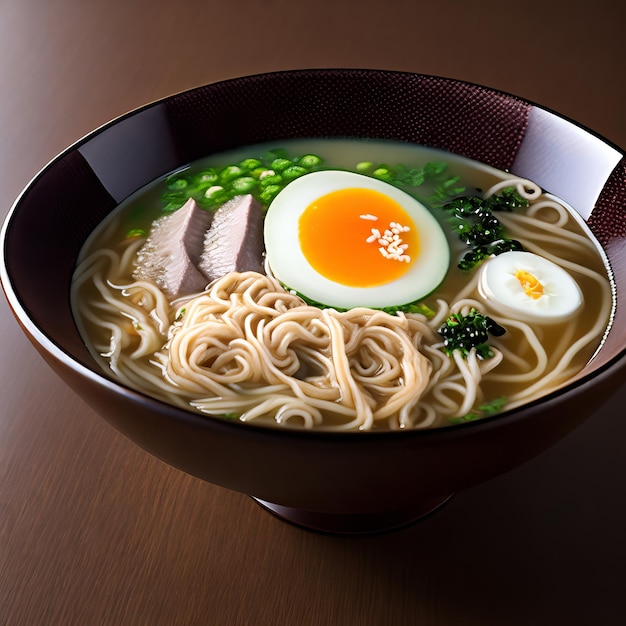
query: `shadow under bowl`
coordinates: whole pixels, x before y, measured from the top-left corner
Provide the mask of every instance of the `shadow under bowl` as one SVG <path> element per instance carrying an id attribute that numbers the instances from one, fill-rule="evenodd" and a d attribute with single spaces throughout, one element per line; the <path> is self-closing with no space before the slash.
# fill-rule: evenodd
<path id="1" fill-rule="evenodd" d="M 554 444 L 602 405 L 621 386 L 626 359 L 626 319 L 623 293 L 626 283 L 626 168 L 622 151 L 583 127 L 521 98 L 473 84 L 433 76 L 377 70 L 328 69 L 281 72 L 232 79 L 177 94 L 128 113 L 87 135 L 54 159 L 30 183 L 16 201 L 3 225 L 1 279 L 8 302 L 23 331 L 58 375 L 100 415 L 133 442 L 174 467 L 211 483 L 253 496 L 262 506 L 283 518 L 311 529 L 342 533 L 371 532 L 398 528 L 438 508 L 454 493 L 513 469 Z M 612 327 L 599 353 L 574 383 L 537 401 L 503 415 L 444 429 L 402 432 L 331 433 L 265 428 L 198 415 L 160 402 L 124 386 L 105 376 L 91 357 L 78 332 L 70 308 L 70 284 L 77 256 L 87 236 L 119 203 L 151 181 L 206 155 L 246 145 L 302 137 L 360 137 L 399 140 L 443 149 L 531 179 L 568 202 L 582 215 L 603 247 L 615 275 L 616 305 Z"/>

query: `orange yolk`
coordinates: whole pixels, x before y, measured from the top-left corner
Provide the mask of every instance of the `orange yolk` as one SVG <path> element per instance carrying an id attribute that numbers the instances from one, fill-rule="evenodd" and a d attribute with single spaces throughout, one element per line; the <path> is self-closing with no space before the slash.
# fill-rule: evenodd
<path id="1" fill-rule="evenodd" d="M 527 271 L 519 269 L 515 274 L 516 279 L 517 278 L 525 293 L 528 297 L 535 300 L 540 298 L 543 296 L 544 290 L 542 283 L 534 275 Z"/>
<path id="2" fill-rule="evenodd" d="M 317 199 L 304 210 L 299 220 L 299 243 L 305 258 L 317 272 L 332 281 L 352 287 L 373 287 L 395 281 L 407 272 L 419 253 L 419 237 L 412 219 L 399 203 L 382 193 L 367 188 L 346 188 L 329 193 Z"/>

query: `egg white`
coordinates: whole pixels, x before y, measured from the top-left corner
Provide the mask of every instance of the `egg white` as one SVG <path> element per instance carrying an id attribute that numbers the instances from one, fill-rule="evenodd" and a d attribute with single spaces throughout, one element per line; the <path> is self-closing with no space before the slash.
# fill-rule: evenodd
<path id="1" fill-rule="evenodd" d="M 285 285 L 320 303 L 339 308 L 352 308 L 360 306 L 375 308 L 401 305 L 421 299 L 436 289 L 443 280 L 448 270 L 450 261 L 450 251 L 447 239 L 440 225 L 427 208 L 407 193 L 385 182 L 355 173 L 335 170 L 310 173 L 296 179 L 283 189 L 271 203 L 265 218 L 264 235 L 267 260 L 271 273 Z M 419 235 L 420 249 L 409 270 L 399 278 L 383 285 L 372 287 L 353 287 L 340 284 L 323 276 L 310 265 L 299 246 L 299 220 L 301 215 L 310 204 L 326 194 L 345 188 L 365 188 L 380 192 L 400 204 L 412 219 Z"/>
<path id="2" fill-rule="evenodd" d="M 541 256 L 525 251 L 509 251 L 493 257 L 484 263 L 479 278 L 479 291 L 493 309 L 504 314 L 513 315 L 522 321 L 554 323 L 570 319 L 583 305 L 583 294 L 572 276 L 560 266 Z M 536 300 L 526 294 L 515 274 L 520 270 L 524 270 L 536 277 L 543 286 L 543 295 Z"/>

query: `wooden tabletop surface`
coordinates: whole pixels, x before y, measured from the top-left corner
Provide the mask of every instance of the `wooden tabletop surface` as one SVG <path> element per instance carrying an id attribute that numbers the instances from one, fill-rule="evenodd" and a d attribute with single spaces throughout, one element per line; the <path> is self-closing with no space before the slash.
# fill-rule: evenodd
<path id="1" fill-rule="evenodd" d="M 414 527 L 387 535 L 345 538 L 307 532 L 272 517 L 247 496 L 203 483 L 159 462 L 118 434 L 56 378 L 26 340 L 1 297 L 0 316 L 0 626 L 243 625 L 614 625 L 626 623 L 626 387 L 561 443 L 519 469 L 455 496 L 444 509 Z M 201 84 L 252 73 L 306 67 L 360 67 L 415 71 L 477 82 L 519 95 L 572 118 L 626 148 L 626 76 L 624 36 L 626 5 L 613 0 L 505 3 L 500 1 L 328 0 L 219 0 L 0 0 L 0 218 L 32 176 L 62 149 L 96 127 L 140 105 Z"/>

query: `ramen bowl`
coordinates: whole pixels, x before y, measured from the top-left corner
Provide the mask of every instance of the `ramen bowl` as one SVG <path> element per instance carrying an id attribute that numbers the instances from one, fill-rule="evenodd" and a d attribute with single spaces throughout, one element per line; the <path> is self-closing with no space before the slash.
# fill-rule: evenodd
<path id="1" fill-rule="evenodd" d="M 105 420 L 142 449 L 180 470 L 225 488 L 247 494 L 278 517 L 310 529 L 338 533 L 376 532 L 402 527 L 436 510 L 455 493 L 513 469 L 552 446 L 594 412 L 620 387 L 626 362 L 626 263 L 626 166 L 621 149 L 572 121 L 519 97 L 460 81 L 410 73 L 373 70 L 300 70 L 237 78 L 193 89 L 144 106 L 106 124 L 69 147 L 39 172 L 15 202 L 2 228 L 2 286 L 18 324 L 53 370 Z M 307 137 L 352 137 L 402 141 L 441 149 L 532 180 L 571 205 L 595 234 L 613 271 L 614 308 L 611 325 L 598 352 L 574 381 L 542 398 L 499 415 L 444 428 L 399 431 L 337 432 L 265 427 L 198 414 L 157 400 L 118 382 L 94 361 L 77 328 L 70 303 L 70 286 L 79 252 L 91 232 L 116 206 L 149 183 L 202 157 L 251 144 Z"/>

